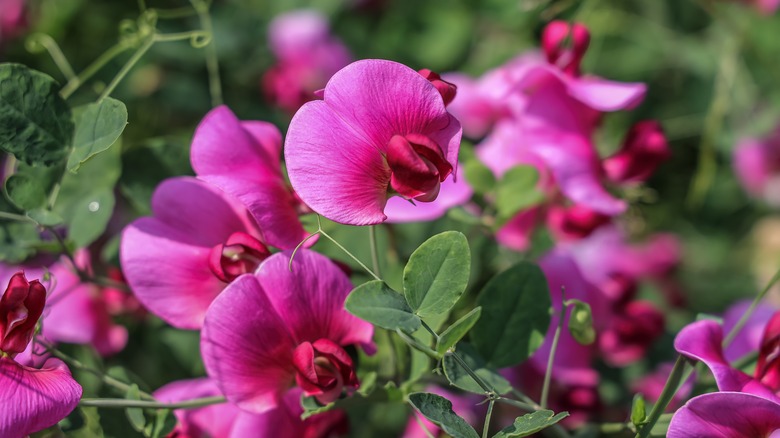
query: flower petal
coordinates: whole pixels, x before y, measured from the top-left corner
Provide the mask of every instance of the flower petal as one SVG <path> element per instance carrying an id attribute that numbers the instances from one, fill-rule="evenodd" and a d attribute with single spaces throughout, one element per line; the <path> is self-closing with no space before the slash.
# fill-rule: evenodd
<path id="1" fill-rule="evenodd" d="M 461 170 L 456 171 L 457 178 L 450 178 L 441 183 L 440 190 L 437 198 L 431 202 L 417 202 L 413 204 L 403 198 L 396 196 L 388 199 L 384 212 L 387 216 L 387 222 L 392 223 L 415 222 L 435 220 L 442 216 L 451 208 L 465 203 L 471 198 L 473 191 L 466 181 Z"/>
<path id="2" fill-rule="evenodd" d="M 175 431 L 185 436 L 197 437 L 206 435 L 219 438 L 228 436 L 237 418 L 241 412 L 235 405 L 228 403 L 221 403 L 200 408 L 192 409 L 178 409 L 173 411 L 179 423 L 176 427 Z M 178 402 L 196 398 L 218 396 L 223 395 L 214 381 L 208 378 L 199 378 L 195 379 L 175 381 L 160 388 L 153 393 L 154 397 L 163 402 Z"/>
<path id="3" fill-rule="evenodd" d="M 734 392 L 717 392 L 701 395 L 690 400 L 675 414 L 671 421 L 667 434 L 668 438 L 745 438 L 768 437 L 780 428 L 780 404 L 749 394 Z"/>
<path id="4" fill-rule="evenodd" d="M 596 77 L 582 77 L 578 78 L 567 78 L 567 89 L 570 95 L 583 103 L 596 110 L 607 112 L 632 109 L 636 106 L 644 99 L 647 88 L 645 84 L 641 83 L 634 83 L 610 81 Z"/>
<path id="5" fill-rule="evenodd" d="M 57 359 L 49 359 L 40 370 L 23 366 L 8 358 L 0 358 L 0 436 L 8 438 L 20 438 L 54 425 L 75 409 L 82 395 L 82 388 L 71 376 L 70 372 L 63 362 Z"/>

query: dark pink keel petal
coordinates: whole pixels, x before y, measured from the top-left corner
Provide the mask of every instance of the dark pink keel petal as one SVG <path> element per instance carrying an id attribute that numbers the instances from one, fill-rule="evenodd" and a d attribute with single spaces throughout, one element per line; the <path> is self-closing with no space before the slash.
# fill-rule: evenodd
<path id="1" fill-rule="evenodd" d="M 674 342 L 675 349 L 681 354 L 691 359 L 703 362 L 709 367 L 714 376 L 719 389 L 723 391 L 736 391 L 749 393 L 778 402 L 780 399 L 768 388 L 756 380 L 739 370 L 732 368 L 723 356 L 722 344 L 723 340 L 723 331 L 721 325 L 714 321 L 708 320 L 702 320 L 688 325 L 679 332 Z"/>
<path id="2" fill-rule="evenodd" d="M 277 313 L 268 298 L 266 293 L 285 294 L 284 290 L 265 289 L 254 275 L 246 274 L 233 281 L 211 304 L 204 321 L 201 342 L 201 350 L 208 375 L 214 380 L 230 402 L 247 411 L 261 413 L 276 407 L 285 393 L 294 383 L 295 369 L 293 365 L 292 353 L 295 347 L 290 332 L 293 328 L 293 323 Z"/>
<path id="3" fill-rule="evenodd" d="M 667 433 L 668 438 L 766 438 L 780 436 L 780 407 L 777 403 L 754 395 L 736 392 L 717 392 L 702 395 L 694 398 L 687 402 L 673 417 Z"/>
<path id="4" fill-rule="evenodd" d="M 54 425 L 75 409 L 82 394 L 82 388 L 71 376 L 70 372 L 63 362 L 57 359 L 49 359 L 40 370 L 20 365 L 10 358 L 4 357 L 0 359 L 0 436 L 7 438 L 20 438 Z"/>
<path id="5" fill-rule="evenodd" d="M 392 197 L 388 200 L 384 211 L 387 216 L 387 222 L 392 223 L 417 222 L 434 220 L 442 216 L 450 209 L 456 206 L 464 204 L 470 200 L 473 192 L 463 176 L 463 171 L 456 171 L 457 179 L 449 178 L 441 184 L 439 193 L 436 199 L 431 202 L 416 202 L 413 204 L 399 196 Z"/>
<path id="6" fill-rule="evenodd" d="M 258 267 L 256 277 L 263 290 L 268 291 L 268 298 L 275 311 L 286 325 L 296 345 L 306 341 L 313 342 L 325 337 L 339 345 L 359 344 L 372 350 L 373 325 L 353 316 L 344 309 L 344 301 L 353 287 L 348 278 L 340 268 L 326 257 L 315 252 L 303 249 L 295 254 L 291 271 L 289 267 L 290 251 L 274 254 Z"/>
<path id="7" fill-rule="evenodd" d="M 185 409 L 173 410 L 178 422 L 172 436 L 195 437 L 207 436 L 219 438 L 228 437 L 236 419 L 241 411 L 235 405 L 228 403 L 222 403 L 195 409 Z M 153 396 L 157 399 L 164 402 L 177 402 L 196 398 L 218 396 L 223 395 L 214 381 L 208 378 L 198 378 L 194 379 L 175 381 L 165 385 L 154 392 Z"/>
<path id="8" fill-rule="evenodd" d="M 185 243 L 191 237 L 153 218 L 142 218 L 135 221 L 123 231 L 120 255 L 123 271 L 128 283 L 138 299 L 150 311 L 175 327 L 185 329 L 199 329 L 202 324 L 207 308 L 225 286 L 209 269 L 209 259 L 211 248 Z"/>

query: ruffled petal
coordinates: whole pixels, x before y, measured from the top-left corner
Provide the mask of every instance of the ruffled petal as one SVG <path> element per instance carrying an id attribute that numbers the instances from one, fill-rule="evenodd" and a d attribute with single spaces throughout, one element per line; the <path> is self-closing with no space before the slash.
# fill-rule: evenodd
<path id="1" fill-rule="evenodd" d="M 373 333 L 372 325 L 348 313 L 344 308 L 344 302 L 353 287 L 348 278 L 341 269 L 326 257 L 315 252 L 301 249 L 295 255 L 291 269 L 289 269 L 290 252 L 276 253 L 261 264 L 256 273 L 257 280 L 264 290 L 269 291 L 268 298 L 273 307 L 288 328 L 296 344 L 307 341 L 314 342 L 321 338 L 326 338 L 340 345 L 359 344 L 366 346 L 371 345 Z"/>
<path id="2" fill-rule="evenodd" d="M 690 400 L 673 416 L 666 437 L 673 438 L 751 438 L 776 436 L 775 432 L 780 429 L 780 404 L 749 394 L 734 392 L 718 392 L 701 395 Z"/>
<path id="3" fill-rule="evenodd" d="M 295 345 L 289 331 L 291 324 L 276 313 L 257 277 L 246 273 L 235 280 L 214 300 L 205 317 L 201 341 L 201 349 L 206 369 L 230 402 L 249 412 L 262 413 L 277 406 L 287 389 L 293 385 L 295 371 L 292 361 L 292 355 Z"/>
<path id="4" fill-rule="evenodd" d="M 209 255 L 212 248 L 185 243 L 191 238 L 154 218 L 142 218 L 135 221 L 124 230 L 120 250 L 120 258 L 124 274 L 129 285 L 143 305 L 152 312 L 175 327 L 185 329 L 199 329 L 209 305 L 225 286 L 209 269 Z"/>
<path id="5" fill-rule="evenodd" d="M 82 395 L 82 388 L 71 376 L 70 372 L 63 362 L 57 359 L 49 359 L 40 370 L 23 366 L 6 357 L 0 359 L 0 436 L 7 438 L 20 438 L 54 425 L 75 409 Z"/>

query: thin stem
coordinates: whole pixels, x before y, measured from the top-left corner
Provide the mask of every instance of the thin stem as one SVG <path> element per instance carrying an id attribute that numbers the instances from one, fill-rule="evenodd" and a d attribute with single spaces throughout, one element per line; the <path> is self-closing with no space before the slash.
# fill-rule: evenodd
<path id="1" fill-rule="evenodd" d="M 749 307 L 739 320 L 727 335 L 723 343 L 724 348 L 728 347 L 734 339 L 739 333 L 747 322 L 754 311 L 760 302 L 774 285 L 780 280 L 780 269 L 778 269 L 770 280 L 753 301 Z"/>
<path id="2" fill-rule="evenodd" d="M 368 273 L 376 280 L 383 280 L 370 269 L 361 261 L 348 250 L 323 230 L 319 230 L 319 234 L 328 239 L 344 252 L 364 269 Z"/>
<path id="3" fill-rule="evenodd" d="M 220 106 L 223 102 L 222 91 L 217 50 L 213 32 L 213 25 L 209 10 L 209 6 L 208 2 L 201 0 L 189 0 L 198 15 L 203 30 L 211 35 L 211 40 L 205 48 L 206 63 L 209 79 L 209 88 L 213 107 Z"/>
<path id="4" fill-rule="evenodd" d="M 102 101 L 112 93 L 116 87 L 135 65 L 152 46 L 156 41 L 155 36 L 149 36 L 144 42 L 136 51 L 109 84 L 99 97 L 98 102 Z"/>
<path id="5" fill-rule="evenodd" d="M 381 271 L 379 263 L 379 259 L 377 242 L 376 233 L 376 226 L 373 225 L 368 227 L 369 228 L 370 242 L 370 246 L 372 261 L 373 268 L 377 275 L 381 277 Z"/>
<path id="6" fill-rule="evenodd" d="M 647 438 L 656 423 L 661 416 L 676 393 L 682 380 L 686 364 L 685 358 L 680 355 L 677 359 L 664 387 L 656 403 L 654 404 L 645 424 L 639 429 L 638 438 Z"/>
<path id="7" fill-rule="evenodd" d="M 36 339 L 36 342 L 42 345 L 49 352 L 54 356 L 67 363 L 72 367 L 95 375 L 100 378 L 103 382 L 125 393 L 130 390 L 130 385 L 120 381 L 99 371 L 85 365 L 76 359 L 69 356 L 55 348 L 51 345 Z M 156 401 L 151 394 L 139 390 L 139 396 L 143 399 L 151 401 Z"/>
<path id="8" fill-rule="evenodd" d="M 487 394 L 495 394 L 495 390 L 494 390 L 479 376 L 473 371 L 457 353 L 453 352 L 449 352 L 445 354 L 451 356 L 455 359 L 455 360 L 480 387 Z"/>
<path id="9" fill-rule="evenodd" d="M 26 43 L 27 49 L 31 52 L 35 52 L 39 51 L 39 47 L 47 51 L 58 68 L 68 81 L 73 80 L 76 76 L 75 72 L 56 42 L 51 36 L 41 33 L 37 33 L 32 35 L 28 38 Z"/>
<path id="10" fill-rule="evenodd" d="M 190 39 L 190 40 L 198 38 L 210 38 L 211 34 L 203 30 L 194 30 L 192 31 L 181 32 L 173 33 L 168 33 L 156 34 L 154 38 L 156 42 L 172 42 L 185 40 Z"/>
<path id="11" fill-rule="evenodd" d="M 35 225 L 41 225 L 36 221 L 28 216 L 17 214 L 0 211 L 0 219 L 4 219 L 16 221 L 23 222 L 31 223 Z"/>
<path id="12" fill-rule="evenodd" d="M 426 322 L 421 320 L 421 323 L 422 327 L 432 335 L 437 342 L 439 340 L 439 336 Z"/>
<path id="13" fill-rule="evenodd" d="M 214 396 L 210 397 L 199 398 L 178 402 L 167 403 L 163 402 L 121 399 L 101 398 L 82 398 L 79 403 L 82 406 L 87 406 L 105 408 L 138 408 L 161 409 L 189 409 L 225 403 L 227 399 L 223 396 Z"/>
<path id="14" fill-rule="evenodd" d="M 60 92 L 60 96 L 64 99 L 68 98 L 82 85 L 103 67 L 114 58 L 125 51 L 132 47 L 126 42 L 119 42 L 101 55 L 87 67 L 77 76 L 71 80 L 64 86 Z"/>
<path id="15" fill-rule="evenodd" d="M 292 264 L 295 256 L 299 249 L 309 240 L 315 236 L 321 233 L 322 229 L 319 229 L 306 237 L 295 247 L 290 257 L 290 259 L 288 263 L 288 269 L 291 273 L 292 269 Z"/>
<path id="16" fill-rule="evenodd" d="M 557 346 L 558 344 L 565 320 L 567 306 L 565 298 L 565 289 L 561 287 L 561 297 L 562 301 L 558 324 L 555 331 L 547 364 L 547 367 L 544 378 L 540 403 L 542 408 L 546 408 L 548 400 L 552 374 Z"/>
<path id="17" fill-rule="evenodd" d="M 398 329 L 396 332 L 408 345 L 422 352 L 431 358 L 435 360 L 441 360 L 442 356 L 438 353 L 430 348 L 422 344 L 411 336 Z"/>
<path id="18" fill-rule="evenodd" d="M 483 428 L 483 432 L 482 437 L 484 438 L 488 438 L 488 436 L 492 414 L 493 409 L 495 401 L 495 399 L 491 399 L 489 402 Z"/>

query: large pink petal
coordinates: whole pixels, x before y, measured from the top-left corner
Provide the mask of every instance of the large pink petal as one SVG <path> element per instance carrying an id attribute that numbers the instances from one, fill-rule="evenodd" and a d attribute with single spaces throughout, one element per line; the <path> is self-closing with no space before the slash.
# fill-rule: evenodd
<path id="1" fill-rule="evenodd" d="M 0 436 L 7 438 L 20 438 L 54 425 L 75 409 L 82 395 L 82 388 L 73 378 L 64 363 L 57 359 L 49 359 L 40 370 L 26 367 L 19 364 L 9 358 L 0 358 Z"/>
<path id="2" fill-rule="evenodd" d="M 667 434 L 668 438 L 752 438 L 777 436 L 776 432 L 780 429 L 780 406 L 776 403 L 753 395 L 735 392 L 717 392 L 701 395 L 690 400 L 672 418 Z"/>
<path id="3" fill-rule="evenodd" d="M 714 376 L 719 389 L 723 391 L 734 391 L 750 393 L 776 402 L 780 402 L 779 398 L 768 388 L 741 371 L 731 367 L 724 357 L 722 348 L 723 336 L 723 331 L 720 324 L 711 320 L 702 320 L 688 325 L 679 332 L 674 342 L 674 347 L 679 353 L 691 359 L 703 362 L 709 367 Z"/>
<path id="4" fill-rule="evenodd" d="M 258 268 L 256 275 L 259 283 L 268 294 L 268 298 L 274 309 L 285 323 L 296 344 L 307 341 L 313 342 L 321 338 L 326 338 L 340 345 L 359 344 L 370 347 L 374 330 L 372 325 L 348 313 L 344 308 L 344 302 L 353 287 L 348 278 L 341 269 L 326 257 L 313 251 L 302 249 L 295 254 L 291 269 L 289 269 L 290 252 L 277 253 L 270 257 Z"/>
<path id="5" fill-rule="evenodd" d="M 135 221 L 124 230 L 120 250 L 120 257 L 124 275 L 129 285 L 143 305 L 153 313 L 177 328 L 190 329 L 199 329 L 209 305 L 225 286 L 211 271 L 208 263 L 211 247 L 200 246 L 188 243 L 191 237 L 184 235 L 177 229 L 167 225 L 154 218 L 142 218 Z"/>
<path id="6" fill-rule="evenodd" d="M 582 77 L 578 78 L 568 78 L 566 82 L 568 91 L 571 96 L 596 110 L 607 112 L 632 109 L 638 105 L 644 98 L 647 88 L 645 84 L 641 83 L 628 83 L 611 81 L 595 77 Z"/>
<path id="7" fill-rule="evenodd" d="M 394 223 L 426 221 L 435 220 L 442 216 L 451 208 L 465 203 L 471 198 L 473 191 L 464 178 L 463 173 L 460 169 L 456 173 L 458 179 L 450 178 L 441 183 L 439 194 L 435 200 L 431 202 L 416 202 L 413 204 L 407 200 L 397 196 L 388 199 L 384 212 L 387 216 L 387 222 Z"/>
<path id="8" fill-rule="evenodd" d="M 288 331 L 290 324 L 278 315 L 265 293 L 277 294 L 276 290 L 265 291 L 256 277 L 250 274 L 245 274 L 235 280 L 214 300 L 205 317 L 201 341 L 201 350 L 207 372 L 216 382 L 229 401 L 250 412 L 261 413 L 276 407 L 280 402 L 287 389 L 293 385 L 295 371 L 292 360 L 292 355 L 295 345 Z"/>
<path id="9" fill-rule="evenodd" d="M 383 157 L 381 150 L 362 134 L 350 126 L 322 100 L 306 103 L 293 117 L 285 144 L 285 157 L 290 180 L 295 190 L 305 203 L 315 211 L 337 222 L 354 225 L 364 225 L 380 223 L 386 219 L 384 212 L 390 175 L 390 170 Z"/>
<path id="10" fill-rule="evenodd" d="M 215 438 L 227 438 L 235 422 L 241 411 L 235 405 L 228 403 L 222 403 L 195 409 L 185 409 L 173 410 L 179 423 L 176 428 L 177 432 L 187 437 L 199 437 L 205 434 Z M 175 381 L 160 388 L 153 393 L 154 397 L 163 402 L 178 402 L 196 398 L 218 396 L 223 395 L 214 381 L 208 378 L 199 378 L 195 379 Z"/>

